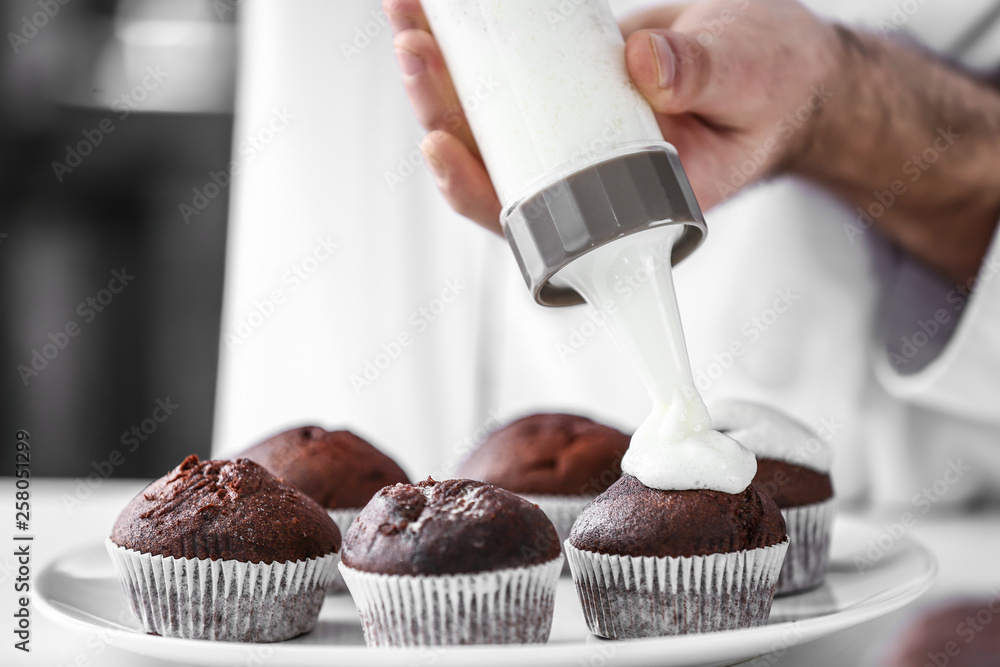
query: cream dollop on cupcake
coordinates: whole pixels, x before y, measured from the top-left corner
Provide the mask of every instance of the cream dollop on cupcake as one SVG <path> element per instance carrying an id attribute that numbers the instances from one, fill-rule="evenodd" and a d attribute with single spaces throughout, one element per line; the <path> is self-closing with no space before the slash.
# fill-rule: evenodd
<path id="1" fill-rule="evenodd" d="M 757 456 L 758 468 L 754 481 L 773 499 L 784 515 L 788 529 L 790 543 L 778 584 L 778 594 L 791 593 L 815 587 L 821 583 L 828 567 L 831 528 L 834 516 L 834 493 L 830 472 L 832 457 L 831 448 L 806 426 L 778 410 L 749 401 L 728 400 L 712 405 L 713 425 L 738 441 Z"/>

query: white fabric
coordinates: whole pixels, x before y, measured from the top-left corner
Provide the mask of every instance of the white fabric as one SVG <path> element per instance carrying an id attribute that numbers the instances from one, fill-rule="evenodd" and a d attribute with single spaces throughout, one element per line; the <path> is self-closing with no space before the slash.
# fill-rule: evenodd
<path id="1" fill-rule="evenodd" d="M 1000 244 L 995 237 L 974 284 L 948 285 L 943 295 L 939 294 L 910 309 L 909 317 L 901 316 L 898 322 L 887 324 L 886 339 L 873 350 L 878 377 L 893 395 L 926 407 L 1000 426 L 1000 279 Z M 948 335 L 945 327 L 953 324 L 954 330 L 940 351 L 918 373 L 907 372 L 920 350 L 934 346 L 937 339 Z"/>
<path id="2" fill-rule="evenodd" d="M 378 22 L 379 1 L 243 0 L 237 144 L 267 125 L 276 108 L 285 107 L 296 116 L 274 141 L 245 163 L 234 185 L 223 332 L 232 334 L 263 297 L 280 288 L 285 298 L 247 341 L 232 347 L 223 340 L 214 450 L 229 454 L 278 429 L 306 422 L 354 428 L 397 458 L 413 478 L 446 474 L 488 426 L 524 413 L 550 409 L 581 412 L 631 431 L 650 410 L 645 391 L 607 335 L 584 308 L 546 309 L 533 304 L 504 241 L 479 230 L 447 208 L 422 164 L 391 189 L 385 174 L 399 171 L 423 134 L 405 100 L 392 52 L 390 30 Z M 1000 351 L 994 331 L 1000 324 L 998 280 L 982 284 L 940 359 L 910 378 L 895 377 L 865 351 L 879 349 L 880 289 L 866 241 L 844 232 L 856 215 L 817 187 L 783 178 L 746 192 L 707 214 L 711 234 L 704 246 L 676 270 L 675 281 L 694 372 L 707 399 L 735 397 L 773 404 L 821 434 L 834 447 L 834 481 L 842 501 L 870 496 L 877 502 L 914 504 L 914 495 L 943 478 L 958 457 L 971 468 L 942 494 L 941 503 L 961 500 L 999 485 L 1000 475 L 1000 418 L 990 418 L 989 404 L 1000 405 Z M 898 29 L 937 48 L 946 47 L 986 10 L 988 1 L 913 0 L 920 7 Z M 340 247 L 297 290 L 282 278 L 327 236 Z M 879 28 L 879 17 L 891 17 L 893 2 L 830 2 L 840 18 Z M 412 337 L 373 384 L 358 393 L 350 380 L 402 333 Z M 411 321 L 457 279 L 462 290 L 425 331 Z M 371 43 L 346 57 L 342 45 L 363 44 L 367 28 Z M 611 2 L 617 12 L 649 3 Z M 993 61 L 980 46 L 972 51 L 984 64 Z"/>

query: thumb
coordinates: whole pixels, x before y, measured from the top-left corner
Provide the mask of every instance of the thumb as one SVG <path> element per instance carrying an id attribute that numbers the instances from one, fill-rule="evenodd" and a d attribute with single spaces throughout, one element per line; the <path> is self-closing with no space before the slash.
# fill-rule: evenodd
<path id="1" fill-rule="evenodd" d="M 702 111 L 710 96 L 712 83 L 710 54 L 708 50 L 700 44 L 694 36 L 671 30 L 639 30 L 628 37 L 626 45 L 626 60 L 629 71 L 637 87 L 656 112 L 670 114 Z"/>

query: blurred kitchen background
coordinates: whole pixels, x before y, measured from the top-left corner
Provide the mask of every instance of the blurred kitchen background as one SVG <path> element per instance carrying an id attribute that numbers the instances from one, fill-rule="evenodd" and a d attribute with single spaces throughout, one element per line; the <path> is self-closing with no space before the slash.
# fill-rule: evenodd
<path id="1" fill-rule="evenodd" d="M 587 316 L 575 310 L 547 311 L 531 303 L 504 244 L 457 217 L 437 195 L 415 147 L 423 133 L 405 103 L 379 0 L 263 0 L 5 0 L 0 6 L 0 296 L 3 378 L 0 382 L 0 438 L 28 428 L 35 446 L 34 475 L 158 477 L 190 453 L 230 452 L 283 427 L 314 421 L 327 426 L 354 428 L 394 454 L 417 477 L 442 469 L 442 460 L 459 457 L 486 423 L 542 408 L 589 412 L 610 423 L 633 429 L 647 409 L 641 388 L 606 338 L 598 337 L 568 363 L 552 351 Z M 860 471 L 869 431 L 850 391 L 831 391 L 824 373 L 826 349 L 864 350 L 870 333 L 829 308 L 800 308 L 711 390 L 773 402 L 813 425 L 829 414 L 848 416 L 836 439 L 839 494 L 862 499 L 868 483 Z M 713 212 L 709 243 L 678 272 L 679 298 L 699 316 L 686 318 L 694 369 L 703 369 L 742 332 L 718 325 L 728 311 L 755 315 L 769 304 L 774 289 L 760 284 L 750 297 L 716 283 L 712 263 L 730 257 L 753 266 L 740 235 L 755 233 L 743 217 Z M 231 168 L 236 137 L 261 136 L 286 104 L 296 124 L 241 176 L 230 258 L 229 333 L 256 308 L 256 300 L 285 284 L 281 273 L 308 257 L 320 237 L 341 244 L 344 250 L 247 344 L 225 349 L 219 410 L 216 404 Z M 960 13 L 948 2 L 926 2 L 894 31 L 982 71 L 995 66 L 1000 33 L 1000 4 L 992 0 L 968 0 Z M 371 391 L 359 391 L 350 380 L 393 336 L 410 330 L 408 318 L 458 276 L 469 294 Z M 854 252 L 835 269 L 843 274 L 839 296 L 856 311 L 875 307 L 865 259 Z M 894 1 L 808 2 L 875 29 L 892 24 Z M 237 69 L 237 16 L 249 34 L 272 36 L 243 51 L 240 128 L 232 122 Z M 810 263 L 793 264 L 791 245 L 776 244 L 791 275 L 814 273 Z M 789 339 L 795 317 L 811 324 L 811 347 Z M 591 377 L 615 378 L 613 396 L 592 391 Z M 619 13 L 637 9 L 644 0 L 612 1 Z M 864 355 L 856 354 L 851 373 L 869 373 Z M 840 228 L 829 227 L 829 244 L 844 246 Z M 762 228 L 787 242 L 798 234 Z M 958 15 L 982 17 L 969 26 Z M 797 389 L 804 376 L 813 392 Z M 387 173 L 407 182 L 387 184 Z M 886 410 L 867 400 L 871 413 Z"/>
<path id="2" fill-rule="evenodd" d="M 11 439 L 18 428 L 29 429 L 36 454 L 31 466 L 34 475 L 87 476 L 117 447 L 125 460 L 115 462 L 115 477 L 158 477 L 185 453 L 209 454 L 217 367 L 228 198 L 224 177 L 231 155 L 236 49 L 235 2 L 194 0 L 6 0 L 0 6 L 4 38 L 0 54 L 0 304 L 4 324 L 0 332 L 3 363 L 0 433 Z M 222 185 L 205 189 L 214 173 Z"/>

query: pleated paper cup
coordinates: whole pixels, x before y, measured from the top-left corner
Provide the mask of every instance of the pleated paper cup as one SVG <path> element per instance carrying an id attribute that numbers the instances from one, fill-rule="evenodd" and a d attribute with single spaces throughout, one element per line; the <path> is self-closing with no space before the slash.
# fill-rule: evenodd
<path id="1" fill-rule="evenodd" d="M 596 496 L 590 495 L 584 495 L 566 496 L 554 495 L 522 495 L 525 499 L 539 506 L 553 524 L 556 530 L 560 543 L 564 543 L 568 539 L 574 523 L 584 508 L 592 502 Z M 564 575 L 569 573 L 568 560 L 564 565 L 563 570 Z"/>
<path id="2" fill-rule="evenodd" d="M 779 577 L 776 594 L 781 595 L 802 591 L 818 586 L 822 581 L 828 568 L 831 530 L 835 513 L 834 500 L 830 500 L 800 507 L 781 509 L 785 521 L 790 543 Z"/>
<path id="3" fill-rule="evenodd" d="M 473 574 L 425 576 L 375 574 L 353 569 L 341 563 L 339 567 L 358 608 L 367 645 L 371 647 L 405 647 L 435 645 L 502 644 L 544 643 L 548 639 L 551 628 L 555 590 L 563 560 L 561 555 L 556 559 L 538 565 Z"/>
<path id="4" fill-rule="evenodd" d="M 339 560 L 339 554 L 333 553 L 309 560 L 255 564 L 234 560 L 190 559 L 148 554 L 119 546 L 109 539 L 106 545 L 134 613 L 146 632 L 168 637 L 239 642 L 273 642 L 286 640 L 312 630 Z"/>
<path id="5" fill-rule="evenodd" d="M 788 547 L 788 539 L 778 545 L 739 552 L 690 557 L 635 557 L 602 554 L 575 548 L 567 541 L 564 545 L 587 623 L 593 634 L 610 639 L 664 636 L 730 630 L 765 625 L 768 619 L 783 558 Z"/>
<path id="6" fill-rule="evenodd" d="M 354 509 L 327 509 L 326 511 L 336 524 L 340 532 L 342 540 L 351 524 L 360 512 L 362 508 L 356 508 Z M 335 568 L 333 579 L 328 591 L 329 594 L 341 593 L 347 591 L 347 587 L 339 570 Z"/>

